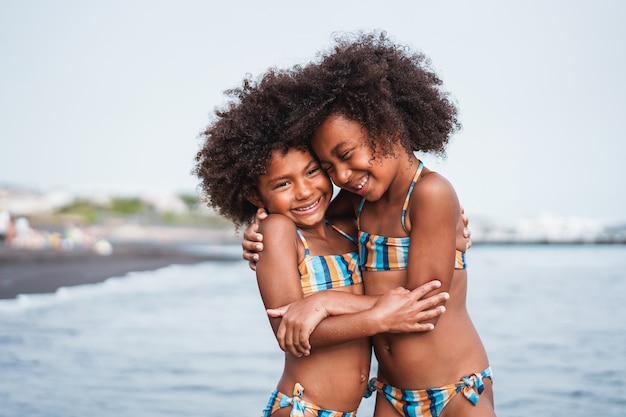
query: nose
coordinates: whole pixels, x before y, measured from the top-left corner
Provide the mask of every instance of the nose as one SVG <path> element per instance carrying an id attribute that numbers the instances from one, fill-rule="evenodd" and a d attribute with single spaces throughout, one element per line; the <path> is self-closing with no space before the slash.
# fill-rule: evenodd
<path id="1" fill-rule="evenodd" d="M 351 171 L 349 169 L 339 166 L 335 167 L 335 168 L 333 181 L 337 186 L 341 186 L 348 183 L 351 175 Z"/>
<path id="2" fill-rule="evenodd" d="M 305 199 L 309 197 L 313 192 L 313 188 L 309 182 L 307 181 L 300 181 L 296 183 L 296 197 L 299 199 Z"/>

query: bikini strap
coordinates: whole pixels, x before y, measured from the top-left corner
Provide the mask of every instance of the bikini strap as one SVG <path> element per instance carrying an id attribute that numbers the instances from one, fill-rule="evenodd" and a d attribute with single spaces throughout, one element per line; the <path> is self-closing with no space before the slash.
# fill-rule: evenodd
<path id="1" fill-rule="evenodd" d="M 406 196 L 405 201 L 403 205 L 401 221 L 403 230 L 408 234 L 410 234 L 405 225 L 405 218 L 408 207 L 411 194 L 418 179 L 422 171 L 423 167 L 423 163 L 421 160 L 418 168 L 414 176 Z"/>
<path id="2" fill-rule="evenodd" d="M 306 240 L 300 230 L 301 229 L 296 228 L 297 233 L 301 240 L 304 246 L 305 250 L 305 257 L 309 257 L 310 255 L 310 251 Z"/>
<path id="3" fill-rule="evenodd" d="M 360 217 L 365 201 L 367 201 L 363 197 L 359 205 L 357 212 L 356 221 L 357 219 L 357 226 L 358 230 L 361 230 L 360 223 Z"/>
<path id="4" fill-rule="evenodd" d="M 330 225 L 334 230 L 338 232 L 342 235 L 348 239 L 352 242 L 356 244 L 357 244 L 357 241 L 351 236 L 345 232 L 340 229 L 336 226 L 327 220 L 326 219 L 326 224 Z"/>

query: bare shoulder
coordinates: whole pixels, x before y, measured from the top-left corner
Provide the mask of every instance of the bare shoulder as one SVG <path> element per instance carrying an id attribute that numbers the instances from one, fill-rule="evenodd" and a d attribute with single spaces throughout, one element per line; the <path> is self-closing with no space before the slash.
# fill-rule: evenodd
<path id="1" fill-rule="evenodd" d="M 259 226 L 259 233 L 270 236 L 283 236 L 295 233 L 296 227 L 292 220 L 283 215 L 279 214 L 269 214 L 267 218 L 262 221 Z"/>
<path id="2" fill-rule="evenodd" d="M 415 187 L 413 194 L 409 211 L 411 215 L 428 214 L 426 216 L 451 214 L 455 219 L 459 216 L 460 204 L 455 189 L 447 179 L 437 172 L 425 169 L 425 171 Z"/>
<path id="3" fill-rule="evenodd" d="M 259 233 L 263 234 L 264 249 L 261 253 L 266 255 L 269 253 L 277 255 L 284 255 L 294 250 L 297 255 L 298 259 L 302 258 L 304 253 L 300 244 L 300 240 L 297 236 L 297 229 L 295 224 L 292 220 L 281 214 L 270 214 L 267 218 L 263 220 L 259 226 Z"/>
<path id="4" fill-rule="evenodd" d="M 424 169 L 424 172 L 415 187 L 415 192 L 420 198 L 448 198 L 452 197 L 456 199 L 456 193 L 450 181 L 437 172 L 426 169 Z"/>

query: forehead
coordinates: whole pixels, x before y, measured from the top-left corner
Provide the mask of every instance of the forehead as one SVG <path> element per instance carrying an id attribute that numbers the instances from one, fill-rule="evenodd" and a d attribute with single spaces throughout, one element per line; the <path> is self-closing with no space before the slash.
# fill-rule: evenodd
<path id="1" fill-rule="evenodd" d="M 356 142 L 361 143 L 366 142 L 368 134 L 367 131 L 359 122 L 352 120 L 340 115 L 331 115 L 321 124 L 315 132 L 312 138 L 312 147 L 318 155 L 322 153 L 327 155 L 343 145 L 352 144 Z"/>
<path id="2" fill-rule="evenodd" d="M 270 177 L 274 177 L 283 174 L 287 175 L 289 172 L 301 170 L 311 163 L 314 159 L 313 155 L 308 151 L 294 148 L 289 148 L 286 152 L 282 149 L 274 150 L 271 155 L 266 171 L 265 176 Z"/>

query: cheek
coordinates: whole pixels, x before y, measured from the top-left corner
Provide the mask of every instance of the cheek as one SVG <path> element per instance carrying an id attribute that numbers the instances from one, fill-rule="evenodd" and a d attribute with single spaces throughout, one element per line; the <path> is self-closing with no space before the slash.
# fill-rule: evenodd
<path id="1" fill-rule="evenodd" d="M 332 184 L 328 177 L 324 174 L 322 175 L 324 176 L 321 175 L 317 178 L 315 184 L 311 184 L 318 190 L 324 193 L 332 193 Z"/>
<path id="2" fill-rule="evenodd" d="M 329 176 L 333 184 L 336 184 L 334 185 L 338 186 L 339 182 L 336 176 L 336 172 L 334 170 L 332 174 L 329 174 Z"/>

